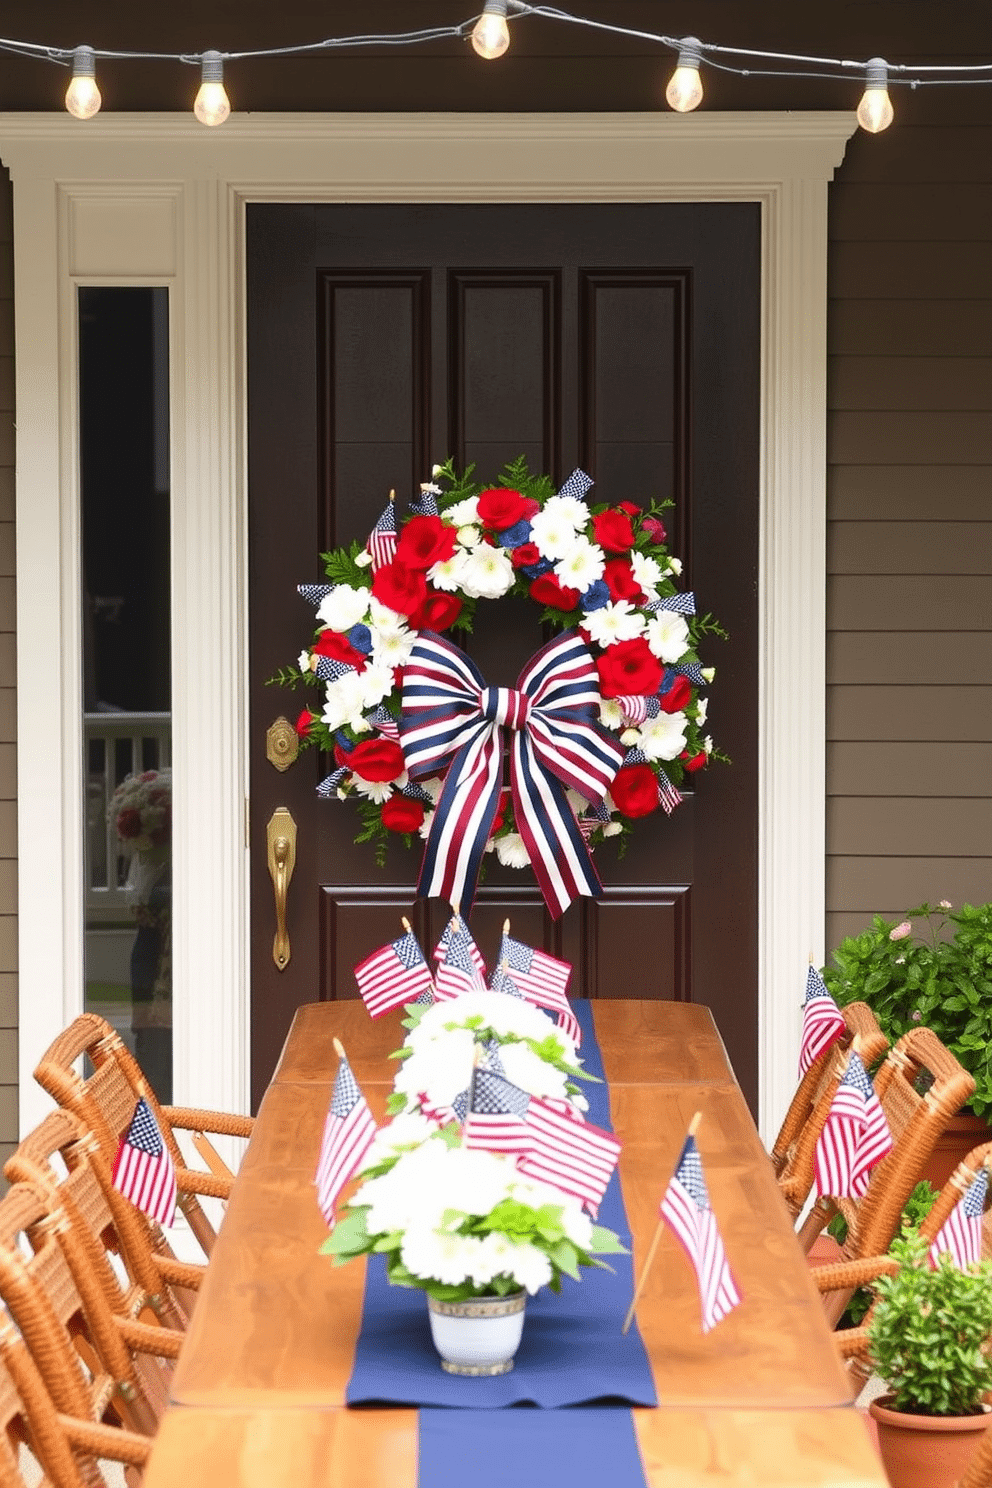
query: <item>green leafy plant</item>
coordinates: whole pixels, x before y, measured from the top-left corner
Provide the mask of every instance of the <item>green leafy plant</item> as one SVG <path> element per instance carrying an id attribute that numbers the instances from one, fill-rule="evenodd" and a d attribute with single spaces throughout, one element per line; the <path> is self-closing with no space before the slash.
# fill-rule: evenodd
<path id="1" fill-rule="evenodd" d="M 992 1110 L 992 904 L 965 905 L 956 913 L 946 900 L 936 907 L 925 903 L 909 911 L 903 922 L 891 922 L 876 914 L 870 928 L 845 940 L 832 952 L 833 965 L 824 968 L 824 980 L 840 1006 L 860 999 L 869 1005 L 886 1035 L 893 1041 L 918 1024 L 930 1027 L 975 1079 L 976 1089 L 969 1104 L 976 1115 L 987 1116 Z M 916 922 L 922 922 L 922 933 L 916 933 Z"/>
<path id="2" fill-rule="evenodd" d="M 903 1224 L 916 1230 L 930 1212 L 938 1196 L 937 1192 L 926 1179 L 916 1184 L 903 1209 Z M 860 1286 L 851 1297 L 839 1326 L 843 1328 L 859 1326 L 869 1311 L 875 1298 L 873 1288 Z M 847 1221 L 841 1213 L 837 1213 L 826 1229 L 841 1247 L 846 1240 L 848 1231 Z"/>
<path id="3" fill-rule="evenodd" d="M 992 1363 L 983 1350 L 992 1331 L 992 1262 L 983 1262 L 963 1272 L 956 1268 L 948 1253 L 942 1253 L 934 1270 L 928 1265 L 926 1240 L 908 1228 L 892 1245 L 891 1252 L 900 1265 L 898 1273 L 876 1282 L 878 1302 L 868 1324 L 871 1358 L 876 1369 L 889 1385 L 891 1409 L 917 1415 L 952 1416 L 975 1414 L 980 1410 L 983 1393 L 992 1388 Z"/>

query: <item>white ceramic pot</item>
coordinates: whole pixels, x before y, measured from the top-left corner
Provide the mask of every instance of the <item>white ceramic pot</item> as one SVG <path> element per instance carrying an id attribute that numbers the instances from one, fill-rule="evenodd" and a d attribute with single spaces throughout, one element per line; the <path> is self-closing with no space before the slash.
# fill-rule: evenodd
<path id="1" fill-rule="evenodd" d="M 427 1296 L 432 1339 L 441 1359 L 442 1367 L 447 1373 L 470 1376 L 492 1376 L 506 1373 L 513 1369 L 513 1360 L 521 1340 L 527 1294 L 522 1290 L 503 1297 L 473 1298 L 455 1302 L 443 1302 Z"/>

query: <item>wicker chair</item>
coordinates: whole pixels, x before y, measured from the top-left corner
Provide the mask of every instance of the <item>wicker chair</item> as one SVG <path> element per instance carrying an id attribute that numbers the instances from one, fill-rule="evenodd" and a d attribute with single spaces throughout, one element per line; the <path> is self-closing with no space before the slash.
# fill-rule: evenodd
<path id="1" fill-rule="evenodd" d="M 196 1197 L 229 1198 L 234 1176 L 209 1141 L 205 1133 L 249 1138 L 254 1124 L 250 1117 L 170 1106 L 161 1106 L 119 1034 L 105 1021 L 92 1013 L 81 1014 L 49 1047 L 34 1073 L 37 1081 L 59 1105 L 72 1112 L 97 1137 L 108 1165 L 113 1163 L 121 1137 L 131 1121 L 137 1100 L 144 1097 L 152 1111 L 175 1165 L 179 1205 L 205 1254 L 210 1255 L 216 1236 L 216 1229 Z M 209 1171 L 188 1168 L 173 1129 L 188 1130 Z M 82 1055 L 87 1055 L 95 1068 L 86 1079 L 73 1068 Z"/>
<path id="2" fill-rule="evenodd" d="M 974 1092 L 975 1082 L 931 1030 L 921 1027 L 903 1036 L 889 1052 L 875 1080 L 875 1090 L 883 1106 L 893 1138 L 893 1149 L 872 1171 L 867 1192 L 861 1199 L 825 1196 L 818 1199 L 798 1234 L 807 1251 L 834 1214 L 842 1213 L 849 1230 L 840 1261 L 812 1269 L 824 1300 L 825 1313 L 832 1326 L 838 1322 L 854 1290 L 863 1283 L 863 1260 L 884 1256 L 899 1225 L 904 1206 L 948 1122 Z M 922 1095 L 915 1087 L 931 1076 L 932 1084 Z"/>
<path id="3" fill-rule="evenodd" d="M 813 1187 L 815 1146 L 843 1071 L 843 1065 L 838 1059 L 838 1051 L 846 1051 L 856 1039 L 859 1053 L 866 1066 L 875 1064 L 890 1047 L 870 1008 L 865 1003 L 855 1002 L 842 1009 L 848 1032 L 843 1038 L 824 1051 L 806 1071 L 795 1093 L 771 1153 L 780 1191 L 794 1219 L 800 1214 Z"/>
<path id="4" fill-rule="evenodd" d="M 120 1423 L 145 1435 L 153 1434 L 168 1401 L 167 1378 L 162 1362 L 177 1358 L 183 1335 L 173 1330 L 151 1326 L 112 1312 L 105 1299 L 109 1278 L 98 1271 L 113 1273 L 105 1253 L 87 1243 L 62 1208 L 53 1208 L 45 1196 L 26 1184 L 15 1184 L 0 1202 L 0 1297 L 5 1302 L 59 1410 L 82 1419 L 101 1421 L 108 1409 Z"/>
<path id="5" fill-rule="evenodd" d="M 149 1321 L 184 1331 L 205 1268 L 184 1263 L 154 1248 L 162 1233 L 114 1189 L 110 1170 L 94 1136 L 83 1129 L 80 1122 L 67 1111 L 53 1111 L 17 1148 L 4 1166 L 4 1176 L 12 1183 L 23 1182 L 45 1196 L 50 1211 L 62 1206 L 84 1245 L 92 1251 L 92 1271 L 103 1284 L 106 1301 L 111 1310 L 133 1319 L 144 1313 Z M 122 1292 L 115 1272 L 107 1265 L 106 1252 L 119 1256 L 128 1276 L 128 1287 Z"/>
<path id="6" fill-rule="evenodd" d="M 43 1488 L 86 1488 L 86 1484 L 105 1488 L 105 1480 L 97 1464 L 98 1457 L 127 1464 L 132 1470 L 142 1468 L 148 1459 L 152 1442 L 145 1436 L 58 1411 L 26 1347 L 6 1318 L 0 1318 L 0 1488 L 30 1488 L 18 1461 L 17 1448 L 23 1442 L 44 1474 Z"/>

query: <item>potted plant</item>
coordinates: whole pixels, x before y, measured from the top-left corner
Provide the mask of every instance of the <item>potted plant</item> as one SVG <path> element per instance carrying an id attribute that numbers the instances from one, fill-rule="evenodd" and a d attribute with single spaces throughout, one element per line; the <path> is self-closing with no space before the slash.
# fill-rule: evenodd
<path id="1" fill-rule="evenodd" d="M 901 1266 L 897 1274 L 882 1277 L 874 1284 L 878 1300 L 868 1324 L 871 1359 L 876 1370 L 888 1384 L 889 1393 L 869 1405 L 878 1427 L 880 1451 L 892 1488 L 953 1488 L 989 1422 L 981 1401 L 992 1385 L 992 1365 L 985 1351 L 992 1329 L 992 1262 L 982 1262 L 965 1270 L 958 1269 L 947 1251 L 939 1256 L 935 1267 L 928 1262 L 928 1243 L 916 1232 L 908 1229 L 892 1244 L 891 1253 Z"/>
<path id="2" fill-rule="evenodd" d="M 593 1224 L 577 1202 L 548 1185 L 524 1179 L 508 1156 L 462 1147 L 460 1126 L 454 1121 L 441 1128 L 420 1113 L 401 1114 L 379 1132 L 365 1160 L 362 1185 L 350 1200 L 345 1214 L 321 1248 L 339 1265 L 363 1253 L 384 1253 L 389 1282 L 425 1291 L 432 1335 L 444 1369 L 453 1374 L 492 1375 L 509 1372 L 521 1337 L 526 1297 L 545 1285 L 558 1292 L 563 1274 L 579 1280 L 579 1267 L 602 1265 L 597 1255 L 625 1251 L 614 1231 Z"/>
<path id="3" fill-rule="evenodd" d="M 893 1042 L 920 1022 L 931 1029 L 974 1077 L 977 1086 L 965 1111 L 954 1119 L 924 1174 L 938 1188 L 972 1147 L 992 1139 L 988 1121 L 992 1111 L 992 904 L 965 905 L 956 913 L 945 899 L 936 907 L 923 903 L 896 923 L 876 914 L 870 928 L 846 939 L 832 952 L 833 965 L 824 968 L 824 980 L 840 1006 L 861 999 L 870 1006 L 883 1030 Z"/>

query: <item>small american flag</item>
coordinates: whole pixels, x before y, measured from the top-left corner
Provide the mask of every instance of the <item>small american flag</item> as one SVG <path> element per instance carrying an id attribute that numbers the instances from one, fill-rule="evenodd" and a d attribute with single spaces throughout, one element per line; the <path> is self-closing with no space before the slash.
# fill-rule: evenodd
<path id="1" fill-rule="evenodd" d="M 485 990 L 482 958 L 467 927 L 460 919 L 456 926 L 447 932 L 447 941 L 435 974 L 435 989 L 437 1000 L 450 1000 L 470 991 Z"/>
<path id="2" fill-rule="evenodd" d="M 372 569 L 374 574 L 380 567 L 390 564 L 395 556 L 398 541 L 393 493 L 392 494 L 369 537 L 366 547 L 372 559 Z"/>
<path id="3" fill-rule="evenodd" d="M 568 1000 L 566 992 L 572 969 L 570 965 L 514 939 L 504 932 L 501 942 L 498 960 L 500 966 L 505 966 L 518 990 L 530 1002 L 542 1008 L 556 1012 L 558 1025 L 577 1045 L 581 1042 L 581 1029 Z"/>
<path id="4" fill-rule="evenodd" d="M 892 1149 L 893 1143 L 887 1120 L 859 1055 L 852 1050 L 845 1074 L 836 1091 L 814 1153 L 815 1192 L 817 1196 L 861 1198 L 868 1189 L 871 1171 Z"/>
<path id="5" fill-rule="evenodd" d="M 688 1135 L 675 1172 L 661 1201 L 660 1212 L 684 1250 L 696 1274 L 700 1297 L 702 1331 L 706 1333 L 741 1302 L 740 1293 L 729 1267 L 723 1243 L 711 1206 L 695 1137 Z"/>
<path id="6" fill-rule="evenodd" d="M 462 1133 L 463 1147 L 519 1155 L 528 1153 L 534 1148 L 534 1137 L 524 1118 L 530 1105 L 529 1095 L 497 1072 L 478 1068 L 475 1072 L 471 1092 L 471 1102 L 465 1116 Z"/>
<path id="7" fill-rule="evenodd" d="M 433 952 L 433 959 L 437 961 L 443 960 L 451 937 L 457 927 L 467 932 L 467 927 L 459 915 L 453 914 L 446 925 Z M 477 970 L 484 976 L 485 966 L 483 957 L 473 939 L 470 948 L 470 955 Z"/>
<path id="8" fill-rule="evenodd" d="M 808 970 L 799 1058 L 799 1077 L 803 1076 L 818 1057 L 847 1032 L 843 1016 L 819 973 L 811 964 Z"/>
<path id="9" fill-rule="evenodd" d="M 329 1227 L 334 1228 L 336 1201 L 342 1189 L 358 1168 L 376 1135 L 376 1124 L 345 1057 L 341 1056 L 330 1105 L 324 1128 L 315 1179 L 318 1205 Z"/>
<path id="10" fill-rule="evenodd" d="M 378 1018 L 397 1006 L 423 999 L 433 1001 L 434 983 L 418 943 L 411 930 L 403 936 L 374 952 L 355 968 L 355 976 L 361 995 L 372 1018 Z"/>
<path id="11" fill-rule="evenodd" d="M 941 1228 L 931 1245 L 927 1256 L 931 1266 L 936 1267 L 938 1256 L 943 1252 L 949 1252 L 956 1267 L 961 1270 L 981 1261 L 983 1236 L 982 1219 L 988 1187 L 988 1172 L 983 1166 Z"/>
<path id="12" fill-rule="evenodd" d="M 667 815 L 671 815 L 672 811 L 682 802 L 683 798 L 681 794 L 672 783 L 663 769 L 659 771 L 658 780 L 659 802 Z"/>
<path id="13" fill-rule="evenodd" d="M 514 997 L 520 1000 L 526 1000 L 506 969 L 501 964 L 492 975 L 490 990 Z"/>
<path id="14" fill-rule="evenodd" d="M 132 1120 L 120 1143 L 113 1167 L 113 1186 L 126 1198 L 147 1216 L 161 1224 L 170 1225 L 174 1218 L 176 1203 L 176 1179 L 174 1165 L 155 1118 L 146 1100 L 141 1097 L 137 1102 Z"/>

